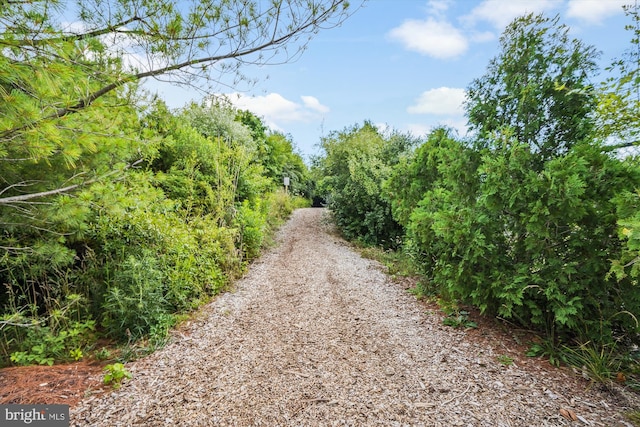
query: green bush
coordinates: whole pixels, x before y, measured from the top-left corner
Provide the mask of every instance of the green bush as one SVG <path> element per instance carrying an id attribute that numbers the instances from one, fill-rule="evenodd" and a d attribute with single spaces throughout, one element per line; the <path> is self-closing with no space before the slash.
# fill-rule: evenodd
<path id="1" fill-rule="evenodd" d="M 255 258 L 259 255 L 266 232 L 267 220 L 266 221 L 267 213 L 262 208 L 262 203 L 258 201 L 253 208 L 247 199 L 237 209 L 236 221 L 240 230 L 239 237 L 240 238 L 239 247 L 243 254 L 244 258 L 249 260 Z"/>
<path id="2" fill-rule="evenodd" d="M 109 335 L 119 339 L 138 339 L 148 334 L 152 327 L 162 321 L 169 312 L 169 305 L 164 295 L 165 277 L 154 254 L 145 250 L 140 257 L 130 255 L 114 270 L 112 279 L 107 282 L 107 290 L 102 307 L 103 319 L 102 323 Z"/>
<path id="3" fill-rule="evenodd" d="M 397 194 L 393 205 L 398 218 L 407 222 L 407 247 L 417 255 L 426 276 L 425 286 L 435 287 L 442 296 L 471 303 L 490 313 L 513 319 L 528 327 L 544 331 L 551 340 L 578 338 L 606 343 L 623 335 L 628 338 L 638 337 L 633 313 L 640 312 L 637 289 L 631 280 L 614 281 L 609 275 L 611 260 L 620 258 L 622 246 L 616 236 L 617 223 L 616 195 L 640 184 L 638 169 L 629 164 L 604 154 L 597 144 L 577 144 L 564 155 L 540 163 L 539 154 L 529 146 L 506 137 L 491 150 L 478 151 L 480 161 L 475 174 L 476 183 L 468 179 L 473 162 L 461 171 L 456 161 L 441 161 L 457 146 L 425 144 L 404 170 L 395 172 L 388 188 L 402 188 L 400 183 L 415 171 L 431 167 L 422 200 L 416 202 L 410 186 Z M 427 148 L 430 160 L 424 161 Z"/>
<path id="4" fill-rule="evenodd" d="M 406 135 L 395 134 L 388 136 L 383 135 L 370 123 L 366 122 L 362 127 L 356 127 L 332 134 L 323 140 L 322 145 L 326 156 L 319 162 L 319 168 L 323 177 L 318 186 L 326 193 L 329 206 L 336 224 L 347 238 L 359 240 L 366 244 L 388 247 L 397 247 L 403 231 L 402 226 L 391 216 L 391 204 L 386 193 L 382 190 L 382 184 L 390 174 L 392 166 L 399 162 L 402 155 L 410 149 L 415 141 Z"/>
<path id="5" fill-rule="evenodd" d="M 82 350 L 93 341 L 95 326 L 95 322 L 91 321 L 84 322 L 76 322 L 61 330 L 54 330 L 46 326 L 34 325 L 26 330 L 26 337 L 17 348 L 19 349 L 11 354 L 10 360 L 17 365 L 44 364 L 51 365 L 56 361 L 64 361 L 77 360 L 82 357 Z"/>
<path id="6" fill-rule="evenodd" d="M 219 105 L 199 106 L 193 104 L 174 116 L 159 102 L 146 113 L 128 110 L 122 114 L 122 136 L 105 138 L 108 150 L 98 147 L 75 168 L 73 173 L 87 182 L 68 194 L 54 195 L 26 209 L 1 208 L 6 222 L 1 235 L 5 249 L 0 255 L 0 278 L 5 285 L 0 291 L 0 304 L 3 326 L 0 330 L 0 364 L 8 364 L 13 354 L 13 363 L 45 363 L 82 357 L 84 348 L 68 346 L 77 324 L 97 323 L 96 336 L 103 334 L 132 345 L 136 339 L 147 338 L 151 349 L 161 345 L 176 320 L 208 300 L 244 271 L 247 261 L 258 256 L 269 234 L 297 207 L 307 203 L 304 199 L 274 190 L 281 187 L 283 173 L 291 178 L 291 191 L 301 195 L 308 184 L 306 167 L 288 139 L 280 134 L 267 135 L 259 119 L 247 112 L 239 115 L 233 110 Z M 60 186 L 77 183 L 67 180 L 70 171 L 56 163 L 38 168 L 27 164 L 17 172 L 35 183 L 44 182 L 48 175 L 59 172 Z M 90 161 L 104 175 L 97 177 L 84 171 L 85 161 Z"/>

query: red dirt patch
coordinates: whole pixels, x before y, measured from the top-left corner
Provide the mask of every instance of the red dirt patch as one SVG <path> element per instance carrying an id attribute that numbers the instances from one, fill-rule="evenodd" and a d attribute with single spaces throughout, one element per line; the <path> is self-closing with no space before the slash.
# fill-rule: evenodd
<path id="1" fill-rule="evenodd" d="M 77 363 L 49 366 L 35 366 L 11 367 L 0 369 L 0 404 L 65 404 L 73 407 L 81 400 L 90 394 L 101 393 L 108 389 L 102 385 L 103 366 L 95 362 L 82 361 Z"/>

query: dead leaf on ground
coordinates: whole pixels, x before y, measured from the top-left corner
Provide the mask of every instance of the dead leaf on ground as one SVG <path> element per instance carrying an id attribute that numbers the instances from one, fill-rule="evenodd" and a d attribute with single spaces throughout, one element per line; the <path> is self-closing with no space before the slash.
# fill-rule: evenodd
<path id="1" fill-rule="evenodd" d="M 573 410 L 561 408 L 559 412 L 565 418 L 571 421 L 578 421 L 578 418 L 576 414 Z"/>

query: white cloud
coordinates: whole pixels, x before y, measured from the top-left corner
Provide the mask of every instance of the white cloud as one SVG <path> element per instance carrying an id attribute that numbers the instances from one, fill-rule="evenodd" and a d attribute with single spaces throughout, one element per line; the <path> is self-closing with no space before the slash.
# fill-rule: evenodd
<path id="1" fill-rule="evenodd" d="M 478 43 L 482 43 L 492 41 L 497 38 L 496 34 L 490 31 L 484 31 L 482 32 L 473 32 L 470 36 L 470 40 L 473 42 Z"/>
<path id="2" fill-rule="evenodd" d="M 427 4 L 427 10 L 430 15 L 441 17 L 448 10 L 452 0 L 430 0 Z"/>
<path id="3" fill-rule="evenodd" d="M 330 109 L 327 107 L 321 104 L 318 99 L 312 96 L 301 96 L 301 98 L 304 104 L 304 106 L 319 113 L 328 113 Z"/>
<path id="4" fill-rule="evenodd" d="M 585 21 L 591 24 L 600 24 L 605 19 L 616 14 L 623 12 L 622 5 L 631 4 L 633 0 L 570 0 L 567 6 L 567 16 Z"/>
<path id="5" fill-rule="evenodd" d="M 471 14 L 464 17 L 464 20 L 473 23 L 480 21 L 486 21 L 490 23 L 497 29 L 501 31 L 516 17 L 529 13 L 538 13 L 547 12 L 557 8 L 561 5 L 562 0 L 538 0 L 534 1 L 524 0 L 485 0 L 472 10 Z M 610 0 L 599 0 L 605 2 Z"/>
<path id="6" fill-rule="evenodd" d="M 438 21 L 432 18 L 428 18 L 425 20 L 406 20 L 400 26 L 393 29 L 388 33 L 390 37 L 401 42 L 405 48 L 414 51 L 437 58 L 452 58 L 458 56 L 466 51 L 468 47 L 468 41 L 461 32 L 449 23 L 445 21 Z"/>
<path id="7" fill-rule="evenodd" d="M 223 95 L 237 108 L 248 110 L 260 117 L 263 117 L 267 125 L 276 129 L 281 129 L 280 123 L 307 122 L 321 118 L 322 114 L 328 113 L 330 109 L 320 103 L 318 99 L 312 96 L 300 96 L 302 102 L 295 102 L 287 99 L 277 93 L 272 93 L 262 96 L 249 96 L 239 93 L 233 93 Z"/>
<path id="8" fill-rule="evenodd" d="M 455 115 L 463 115 L 463 104 L 466 98 L 466 94 L 464 89 L 458 88 L 441 87 L 423 92 L 416 101 L 416 104 L 408 107 L 407 112 L 414 114 L 420 114 Z"/>

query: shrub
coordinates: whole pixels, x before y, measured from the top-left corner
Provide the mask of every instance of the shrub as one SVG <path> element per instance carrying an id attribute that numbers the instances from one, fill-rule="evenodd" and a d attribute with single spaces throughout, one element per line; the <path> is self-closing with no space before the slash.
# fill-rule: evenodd
<path id="1" fill-rule="evenodd" d="M 477 196 L 464 197 L 473 193 L 456 174 L 445 169 L 457 167 L 454 162 L 437 162 L 439 169 L 422 198 L 410 212 L 407 228 L 410 242 L 418 253 L 428 280 L 446 297 L 468 301 L 488 312 L 515 319 L 526 326 L 544 331 L 553 341 L 563 336 L 568 340 L 576 337 L 597 342 L 610 342 L 615 334 L 624 331 L 627 337 L 634 336 L 633 317 L 621 314 L 639 312 L 637 292 L 629 281 L 616 282 L 608 277 L 611 258 L 617 258 L 621 250 L 620 242 L 615 238 L 617 213 L 614 196 L 621 191 L 632 188 L 640 183 L 637 170 L 616 159 L 601 153 L 601 148 L 595 144 L 576 144 L 567 154 L 542 162 L 541 169 L 539 155 L 527 145 L 507 138 L 493 150 L 484 150 L 477 172 Z M 437 148 L 431 156 L 438 157 Z"/>
<path id="2" fill-rule="evenodd" d="M 391 204 L 386 193 L 382 190 L 382 184 L 390 174 L 391 168 L 415 142 L 410 136 L 393 134 L 389 136 L 382 135 L 371 123 L 366 122 L 363 126 L 334 133 L 323 140 L 322 146 L 326 154 L 319 165 L 324 176 L 319 185 L 328 194 L 329 206 L 337 225 L 347 238 L 360 240 L 368 245 L 381 245 L 388 248 L 396 246 L 404 230 L 391 214 Z"/>
<path id="3" fill-rule="evenodd" d="M 113 271 L 113 277 L 107 284 L 107 290 L 102 308 L 103 312 L 103 325 L 109 335 L 119 339 L 137 339 L 148 334 L 152 327 L 160 322 L 168 312 L 169 306 L 164 295 L 164 286 L 165 274 L 160 270 L 158 261 L 150 251 L 144 251 L 140 257 L 130 255 Z"/>

